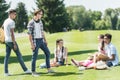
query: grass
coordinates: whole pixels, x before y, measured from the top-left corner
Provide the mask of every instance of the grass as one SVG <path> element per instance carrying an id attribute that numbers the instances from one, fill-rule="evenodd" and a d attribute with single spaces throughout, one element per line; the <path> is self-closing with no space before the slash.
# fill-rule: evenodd
<path id="1" fill-rule="evenodd" d="M 11 56 L 9 62 L 9 72 L 13 74 L 13 76 L 5 77 L 4 76 L 4 66 L 3 61 L 4 63 L 5 49 L 5 45 L 1 44 L 0 45 L 0 80 L 43 80 L 58 80 L 56 79 L 63 80 L 120 80 L 119 73 L 120 75 L 119 69 L 120 71 L 120 66 L 114 67 L 113 67 L 109 70 L 97 70 L 89 69 L 91 70 L 80 71 L 75 67 L 71 65 L 67 66 L 63 66 L 52 68 L 57 72 L 54 74 L 49 74 L 45 73 L 48 71 L 45 69 L 41 69 L 39 68 L 39 64 L 44 62 L 44 54 L 40 49 L 39 51 L 39 55 L 37 61 L 36 71 L 39 73 L 40 73 L 40 77 L 32 77 L 34 76 L 24 74 L 23 70 L 22 69 L 17 60 L 16 56 L 12 51 Z M 55 44 L 55 40 L 59 38 L 60 38 L 64 39 L 64 43 L 66 47 L 67 47 L 69 52 L 68 55 L 68 60 L 70 64 L 70 58 L 74 58 L 77 60 L 81 60 L 86 59 L 89 53 L 94 53 L 97 49 L 97 36 L 100 34 L 111 33 L 113 36 L 112 42 L 116 47 L 118 51 L 119 52 L 120 52 L 119 47 L 120 49 L 120 39 L 118 36 L 120 33 L 119 31 L 106 30 L 98 31 L 85 31 L 81 32 L 74 30 L 69 32 L 65 32 L 50 34 L 46 34 L 46 37 L 48 42 L 48 46 L 51 52 L 51 58 L 52 60 L 54 55 L 53 55 Z M 17 37 L 17 42 L 19 45 L 20 50 L 22 53 L 24 61 L 28 68 L 31 68 L 31 58 L 32 52 L 30 48 L 30 44 L 27 35 L 21 37 Z"/>

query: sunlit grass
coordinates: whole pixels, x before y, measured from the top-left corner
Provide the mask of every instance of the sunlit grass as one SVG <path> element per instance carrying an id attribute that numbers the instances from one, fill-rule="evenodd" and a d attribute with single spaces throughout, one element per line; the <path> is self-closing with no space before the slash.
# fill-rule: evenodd
<path id="1" fill-rule="evenodd" d="M 120 66 L 115 67 L 110 69 L 111 70 L 95 70 L 91 69 L 91 70 L 80 71 L 75 67 L 71 65 L 67 66 L 63 66 L 54 68 L 52 69 L 56 71 L 56 73 L 54 74 L 49 74 L 45 73 L 48 71 L 45 69 L 41 69 L 39 68 L 39 64 L 44 62 L 44 55 L 42 51 L 40 50 L 39 49 L 39 54 L 37 62 L 36 71 L 42 76 L 38 77 L 32 77 L 34 76 L 24 74 L 24 73 L 20 65 L 17 60 L 16 56 L 12 51 L 9 63 L 9 70 L 13 75 L 14 76 L 4 77 L 4 67 L 3 63 L 5 54 L 5 45 L 1 44 L 0 45 L 0 80 L 43 80 L 41 79 L 46 80 L 120 80 L 119 73 L 120 75 L 119 69 L 120 71 Z M 69 52 L 68 55 L 68 61 L 70 65 L 70 60 L 71 58 L 75 58 L 77 60 L 81 60 L 86 59 L 89 53 L 94 53 L 97 49 L 97 36 L 100 34 L 111 33 L 113 36 L 112 42 L 116 47 L 118 51 L 119 52 L 120 52 L 119 47 L 120 49 L 120 41 L 119 34 L 120 36 L 120 31 L 105 30 L 99 31 L 84 31 L 82 32 L 75 30 L 68 32 L 63 32 L 51 34 L 46 33 L 46 37 L 48 42 L 48 46 L 51 52 L 51 59 L 53 59 L 53 54 L 55 46 L 55 43 L 56 39 L 61 38 L 64 40 L 64 43 L 66 47 L 67 47 Z M 31 58 L 32 52 L 30 48 L 30 43 L 28 39 L 28 37 L 25 33 L 25 36 L 19 37 L 15 37 L 18 39 L 16 39 L 19 46 L 21 52 L 23 56 L 23 58 L 27 67 L 30 68 L 31 68 Z"/>

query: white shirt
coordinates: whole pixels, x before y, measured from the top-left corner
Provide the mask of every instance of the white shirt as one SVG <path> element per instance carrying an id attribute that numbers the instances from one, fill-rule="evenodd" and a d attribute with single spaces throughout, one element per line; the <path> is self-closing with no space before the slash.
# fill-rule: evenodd
<path id="1" fill-rule="evenodd" d="M 11 28 L 15 28 L 15 24 L 14 20 L 13 20 L 9 18 L 5 20 L 3 24 L 4 28 L 5 38 L 5 42 L 12 42 L 11 34 L 10 30 Z"/>
<path id="2" fill-rule="evenodd" d="M 57 59 L 58 57 L 58 61 L 61 61 L 62 58 L 66 59 L 67 55 L 67 54 L 64 47 L 63 51 L 62 53 L 62 48 L 61 50 L 58 46 L 58 48 L 54 50 L 54 55 Z"/>
<path id="3" fill-rule="evenodd" d="M 43 31 L 43 25 L 41 21 L 38 23 L 35 22 L 34 33 L 35 31 L 34 35 L 35 37 L 33 38 L 44 38 L 42 37 L 43 33 L 42 35 Z"/>
<path id="4" fill-rule="evenodd" d="M 112 54 L 116 55 L 115 56 L 115 60 L 109 61 L 112 62 L 113 66 L 118 65 L 119 61 L 118 53 L 114 45 L 110 43 L 107 45 L 105 45 L 105 51 L 108 57 L 112 57 Z"/>

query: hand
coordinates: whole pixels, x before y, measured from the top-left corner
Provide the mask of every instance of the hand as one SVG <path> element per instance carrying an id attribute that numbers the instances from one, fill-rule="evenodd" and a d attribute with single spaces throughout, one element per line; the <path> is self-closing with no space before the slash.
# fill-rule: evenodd
<path id="1" fill-rule="evenodd" d="M 17 46 L 18 45 L 14 44 L 14 48 L 12 49 L 17 50 Z"/>
<path id="2" fill-rule="evenodd" d="M 35 46 L 33 44 L 31 47 L 32 50 L 35 50 Z"/>
<path id="3" fill-rule="evenodd" d="M 48 44 L 45 40 L 46 47 Z"/>

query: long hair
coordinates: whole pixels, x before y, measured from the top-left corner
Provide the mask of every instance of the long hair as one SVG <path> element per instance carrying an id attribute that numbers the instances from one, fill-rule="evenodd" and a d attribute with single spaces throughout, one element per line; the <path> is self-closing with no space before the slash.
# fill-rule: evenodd
<path id="1" fill-rule="evenodd" d="M 105 45 L 103 40 L 101 43 L 101 45 L 100 49 L 103 50 L 104 50 L 104 47 Z"/>

